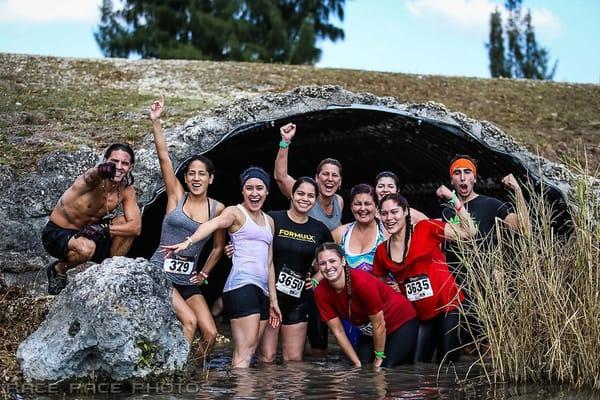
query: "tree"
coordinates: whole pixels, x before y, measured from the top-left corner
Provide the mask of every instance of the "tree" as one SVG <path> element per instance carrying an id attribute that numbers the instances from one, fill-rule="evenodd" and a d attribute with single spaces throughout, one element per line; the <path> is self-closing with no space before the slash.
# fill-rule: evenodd
<path id="1" fill-rule="evenodd" d="M 506 65 L 502 24 L 502 21 L 500 12 L 497 7 L 490 17 L 490 32 L 489 41 L 486 45 L 488 52 L 490 63 L 489 67 L 492 77 L 509 77 L 510 75 L 506 69 Z"/>
<path id="2" fill-rule="evenodd" d="M 549 70 L 549 53 L 546 49 L 538 45 L 532 23 L 530 10 L 522 17 L 522 0 L 505 0 L 505 8 L 508 14 L 504 37 L 502 30 L 502 20 L 500 12 L 497 8 L 490 16 L 490 41 L 486 45 L 490 62 L 490 72 L 492 77 L 506 77 L 551 80 L 556 72 L 557 60 Z"/>
<path id="3" fill-rule="evenodd" d="M 101 50 L 107 57 L 127 57 L 133 54 L 146 58 L 176 58 L 274 62 L 298 64 L 312 64 L 319 60 L 322 51 L 315 46 L 318 39 L 337 41 L 344 38 L 344 31 L 329 21 L 336 18 L 343 22 L 345 0 L 123 0 L 117 9 L 111 0 L 103 0 L 101 8 L 101 20 L 94 35 Z"/>

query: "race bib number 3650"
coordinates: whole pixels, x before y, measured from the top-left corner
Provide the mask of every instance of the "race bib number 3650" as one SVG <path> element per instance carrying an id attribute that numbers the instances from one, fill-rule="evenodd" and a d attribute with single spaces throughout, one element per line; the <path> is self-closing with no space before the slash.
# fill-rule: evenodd
<path id="1" fill-rule="evenodd" d="M 412 302 L 416 301 L 433 296 L 433 290 L 429 279 L 426 274 L 419 275 L 409 278 L 405 284 L 406 292 L 406 296 L 408 300 Z"/>
<path id="2" fill-rule="evenodd" d="M 163 270 L 166 272 L 183 275 L 189 275 L 192 273 L 194 266 L 194 257 L 190 257 L 174 255 L 172 258 L 165 258 L 163 265 Z"/>
<path id="3" fill-rule="evenodd" d="M 276 289 L 281 292 L 296 298 L 300 298 L 305 282 L 302 278 L 302 276 L 294 271 L 284 266 L 280 272 L 276 284 Z"/>

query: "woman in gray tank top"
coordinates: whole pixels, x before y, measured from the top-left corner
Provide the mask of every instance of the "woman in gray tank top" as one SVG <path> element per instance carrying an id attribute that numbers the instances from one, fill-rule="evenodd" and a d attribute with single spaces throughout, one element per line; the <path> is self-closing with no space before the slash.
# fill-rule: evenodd
<path id="1" fill-rule="evenodd" d="M 162 246 L 168 258 L 174 254 L 182 254 L 196 243 L 203 240 L 219 229 L 227 229 L 232 237 L 234 251 L 232 260 L 233 264 L 223 292 L 223 301 L 226 314 L 230 317 L 234 348 L 232 363 L 232 368 L 248 368 L 269 320 L 273 326 L 278 326 L 281 320 L 281 313 L 278 307 L 275 286 L 275 276 L 272 258 L 272 245 L 274 225 L 273 219 L 261 210 L 268 193 L 269 185 L 268 173 L 257 167 L 250 167 L 241 174 L 241 180 L 243 203 L 225 208 L 221 215 L 201 225 L 195 232 L 180 243 Z"/>
<path id="2" fill-rule="evenodd" d="M 311 210 L 308 215 L 322 222 L 332 231 L 341 225 L 341 218 L 344 205 L 343 198 L 336 193 L 340 188 L 342 179 L 341 175 L 342 169 L 341 163 L 337 160 L 330 158 L 326 158 L 320 162 L 317 168 L 315 179 L 318 185 L 319 193 L 316 204 Z M 274 176 L 278 186 L 284 196 L 291 200 L 291 190 L 296 180 L 288 174 L 288 159 L 289 147 L 296 132 L 296 124 L 290 123 L 280 127 L 281 140 L 279 143 L 279 150 L 275 162 L 275 169 Z"/>
<path id="3" fill-rule="evenodd" d="M 151 105 L 150 112 L 153 127 L 155 144 L 167 195 L 166 215 L 163 222 L 160 245 L 183 241 L 209 220 L 221 214 L 225 207 L 218 201 L 208 198 L 207 193 L 208 187 L 212 182 L 214 174 L 214 165 L 209 159 L 201 155 L 193 156 L 185 167 L 185 190 L 176 176 L 168 152 L 161 126 L 160 116 L 164 107 L 164 100 L 162 97 Z M 204 358 L 211 352 L 217 335 L 216 326 L 200 287 L 206 280 L 222 254 L 225 237 L 222 229 L 213 234 L 213 248 L 208 257 L 203 263 L 197 259 L 208 238 L 195 244 L 180 254 L 168 256 L 158 248 L 149 261 L 164 270 L 173 285 L 173 305 L 177 315 L 183 326 L 184 334 L 191 345 L 197 329 L 201 330 L 202 340 L 196 352 L 196 356 Z"/>

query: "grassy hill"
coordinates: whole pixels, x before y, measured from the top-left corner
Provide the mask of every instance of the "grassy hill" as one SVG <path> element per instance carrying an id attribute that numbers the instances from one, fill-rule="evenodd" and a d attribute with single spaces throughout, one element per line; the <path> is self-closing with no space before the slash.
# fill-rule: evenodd
<path id="1" fill-rule="evenodd" d="M 202 110 L 229 103 L 238 98 L 255 96 L 267 92 L 279 92 L 303 85 L 337 84 L 355 92 L 370 92 L 379 96 L 392 96 L 403 102 L 416 103 L 430 100 L 442 103 L 453 111 L 459 111 L 473 118 L 491 121 L 531 150 L 557 162 L 587 155 L 592 172 L 600 168 L 600 85 L 555 83 L 524 80 L 490 79 L 416 75 L 253 63 L 164 60 L 72 59 L 6 54 L 0 55 L 0 165 L 8 165 L 21 172 L 33 167 L 40 154 L 60 148 L 74 148 L 82 143 L 98 149 L 118 139 L 136 144 L 150 131 L 146 109 L 153 98 L 162 93 L 167 99 L 169 114 L 164 118 L 167 126 L 179 125 Z"/>

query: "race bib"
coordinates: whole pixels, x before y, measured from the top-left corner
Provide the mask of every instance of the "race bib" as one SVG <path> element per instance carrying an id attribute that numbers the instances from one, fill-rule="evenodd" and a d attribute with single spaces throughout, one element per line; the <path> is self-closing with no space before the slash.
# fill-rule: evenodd
<path id="1" fill-rule="evenodd" d="M 406 296 L 408 300 L 412 302 L 416 301 L 433 296 L 433 292 L 431 284 L 429 278 L 425 273 L 421 275 L 415 276 L 408 279 L 408 282 L 405 283 L 406 292 Z"/>
<path id="2" fill-rule="evenodd" d="M 174 255 L 170 258 L 165 258 L 163 265 L 163 269 L 165 272 L 177 274 L 182 275 L 189 275 L 193 272 L 194 266 L 194 257 L 188 256 L 184 256 Z"/>
<path id="3" fill-rule="evenodd" d="M 373 327 L 371 322 L 370 321 L 364 325 L 358 326 L 358 328 L 361 332 L 364 335 L 372 337 L 373 335 Z"/>
<path id="4" fill-rule="evenodd" d="M 283 267 L 279 274 L 276 284 L 276 289 L 281 292 L 296 298 L 300 298 L 305 282 L 300 274 L 286 267 Z"/>

